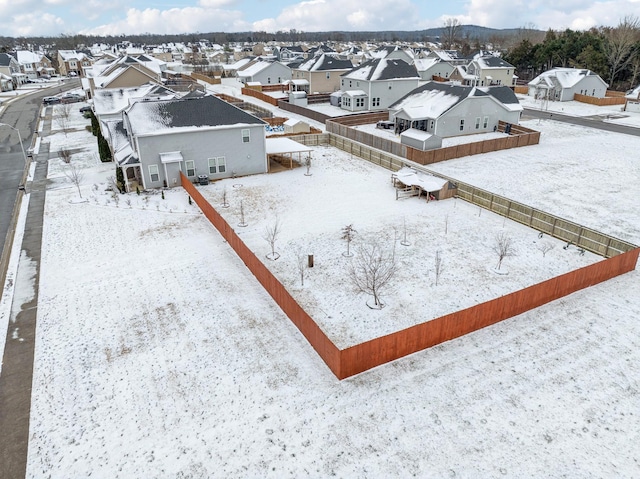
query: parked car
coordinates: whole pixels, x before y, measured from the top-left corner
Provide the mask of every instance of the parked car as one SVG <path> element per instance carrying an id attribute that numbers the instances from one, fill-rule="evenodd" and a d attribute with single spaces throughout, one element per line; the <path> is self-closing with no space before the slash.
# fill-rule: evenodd
<path id="1" fill-rule="evenodd" d="M 77 102 L 84 101 L 84 96 L 77 94 L 70 93 L 66 93 L 60 97 L 62 103 L 72 103 Z"/>
<path id="2" fill-rule="evenodd" d="M 61 99 L 58 97 L 52 96 L 54 97 L 44 97 L 43 100 L 43 104 L 46 105 L 52 105 L 61 103 Z"/>
<path id="3" fill-rule="evenodd" d="M 84 106 L 79 109 L 79 112 L 84 114 L 85 113 L 91 112 L 92 110 L 91 106 Z"/>

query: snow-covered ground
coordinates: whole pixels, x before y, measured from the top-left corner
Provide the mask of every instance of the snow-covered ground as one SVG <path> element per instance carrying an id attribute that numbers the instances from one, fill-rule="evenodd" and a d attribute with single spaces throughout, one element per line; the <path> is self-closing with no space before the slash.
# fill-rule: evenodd
<path id="1" fill-rule="evenodd" d="M 280 230 L 275 245 L 279 260 L 263 260 L 337 346 L 341 349 L 486 301 L 600 260 L 599 256 L 588 254 L 580 255 L 576 248 L 565 250 L 561 241 L 538 237 L 538 232 L 462 201 L 454 199 L 428 202 L 416 197 L 396 200 L 390 172 L 334 148 L 314 148 L 310 177 L 303 167 L 279 173 L 224 180 L 201 189 L 212 205 L 221 206 L 225 189 L 230 207 L 218 209 L 249 247 L 264 259 L 271 249 L 263 234 L 277 222 Z M 349 276 L 351 260 L 343 256 L 347 249 L 341 231 L 347 224 L 358 230 L 351 245 L 351 252 L 368 243 L 375 242 L 385 251 L 394 253 L 399 268 L 391 284 L 393 292 L 380 291 L 386 306 L 382 311 L 372 312 L 365 303 L 365 298 L 354 293 Z M 505 259 L 498 275 L 494 269 L 498 259 L 493 250 L 496 236 L 502 233 L 513 239 L 516 256 Z M 304 287 L 297 267 L 299 254 L 306 261 L 306 254 L 314 254 L 314 267 L 307 270 Z M 437 251 L 444 262 L 443 271 L 436 286 L 435 259 Z M 554 248 L 544 256 L 538 248 L 546 243 Z M 246 226 L 239 227 L 241 201 Z"/>
<path id="2" fill-rule="evenodd" d="M 549 120 L 532 120 L 521 122 L 526 126 L 542 133 L 539 145 L 465 157 L 430 165 L 430 169 L 476 186 L 538 208 L 622 239 L 640 244 L 640 185 L 640 166 L 633 152 L 640 148 L 640 137 L 606 132 Z"/>
<path id="3" fill-rule="evenodd" d="M 117 202 L 105 188 L 114 166 L 96 162 L 95 139 L 87 133 L 88 149 L 71 159 L 83 166 L 85 203 L 79 203 L 77 190 L 65 180 L 59 160 L 51 160 L 52 188 L 46 196 L 28 468 L 27 477 L 169 478 L 248 477 L 639 477 L 638 448 L 640 425 L 640 317 L 639 272 L 633 272 L 477 332 L 339 382 L 246 269 L 222 238 L 178 188 L 160 194 L 120 196 Z M 339 229 L 352 222 L 362 237 L 410 224 L 410 250 L 434 248 L 421 223 L 433 231 L 444 251 L 455 235 L 479 238 L 467 264 L 481 264 L 478 291 L 502 280 L 486 270 L 493 262 L 482 230 L 512 227 L 455 200 L 427 203 L 414 198 L 396 201 L 390 188 L 389 173 L 324 147 L 315 152 L 311 178 L 302 169 L 271 175 L 274 182 L 284 181 L 281 202 L 265 202 L 264 225 L 277 212 L 282 215 L 283 239 L 310 244 L 325 239 L 331 250 L 315 256 L 318 269 L 330 257 L 341 262 Z M 500 180 L 506 167 L 512 181 L 522 182 L 534 198 L 545 196 L 549 205 L 588 222 L 599 223 L 593 214 L 616 215 L 619 208 L 627 210 L 620 220 L 620 233 L 640 230 L 636 189 L 623 187 L 595 213 L 580 189 L 569 187 L 578 179 L 601 188 L 604 168 L 586 167 L 575 159 L 564 163 L 565 188 L 554 187 L 557 162 L 576 152 L 609 159 L 611 145 L 621 143 L 620 151 L 635 152 L 633 138 L 577 129 L 572 137 L 550 121 L 539 146 L 511 150 L 531 153 L 508 162 L 495 154 L 477 161 L 476 166 L 496 178 L 496 189 L 506 188 Z M 539 264 L 559 263 L 551 254 L 568 252 L 556 247 L 543 262 L 539 250 L 525 256 L 522 244 L 517 257 L 505 259 L 509 282 L 521 277 L 519 262 L 531 257 Z M 341 184 L 354 170 L 377 195 L 373 212 L 350 194 L 362 190 L 362 184 Z M 243 237 L 264 255 L 269 247 L 252 228 L 259 211 L 247 198 L 249 226 Z M 237 179 L 228 189 L 232 203 L 261 177 Z M 442 285 L 453 279 L 461 265 L 447 255 Z M 335 189 L 316 199 L 305 187 L 313 184 Z M 444 224 L 431 215 L 442 208 L 451 228 L 444 239 Z M 418 300 L 427 304 L 438 290 L 428 286 Z M 609 173 L 624 184 L 629 172 L 616 169 Z M 59 131 L 50 139 L 52 146 L 66 144 Z M 514 229 L 531 246 L 537 236 Z M 402 292 L 388 297 L 389 302 L 411 300 Z M 256 183 L 251 192 L 274 198 Z M 222 183 L 207 188 L 215 200 Z M 310 273 L 308 290 L 318 285 Z M 316 208 L 308 214 L 297 203 Z M 541 152 L 546 141 L 555 146 Z M 600 140 L 584 144 L 594 134 Z"/>

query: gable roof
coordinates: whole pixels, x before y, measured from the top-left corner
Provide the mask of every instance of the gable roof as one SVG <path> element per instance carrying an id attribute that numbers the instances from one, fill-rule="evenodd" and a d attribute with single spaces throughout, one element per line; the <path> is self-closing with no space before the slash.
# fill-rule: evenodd
<path id="1" fill-rule="evenodd" d="M 16 62 L 15 58 L 8 54 L 4 53 L 0 53 L 0 66 L 8 66 Z"/>
<path id="2" fill-rule="evenodd" d="M 264 121 L 214 96 L 208 95 L 203 97 L 195 98 L 167 100 L 149 100 L 136 102 L 125 112 L 133 135 L 155 134 L 178 128 L 190 129 L 208 127 L 221 127 L 251 125 L 265 125 Z"/>
<path id="3" fill-rule="evenodd" d="M 356 80 L 373 81 L 379 81 L 397 79 L 421 79 L 414 65 L 410 65 L 404 61 L 399 59 L 394 59 L 376 58 L 366 62 L 347 73 L 343 74 L 343 78 Z"/>
<path id="4" fill-rule="evenodd" d="M 138 87 L 105 89 L 97 89 L 94 91 L 93 98 L 94 111 L 98 116 L 118 113 L 124 110 L 135 100 L 146 97 L 167 99 L 178 97 L 176 93 L 163 86 L 149 83 Z"/>
<path id="5" fill-rule="evenodd" d="M 476 88 L 446 83 L 433 82 L 431 81 L 415 89 L 390 106 L 388 109 L 398 111 L 403 110 L 412 118 L 436 118 L 442 115 L 446 111 L 478 91 Z"/>
<path id="6" fill-rule="evenodd" d="M 342 59 L 334 55 L 327 54 L 323 54 L 317 55 L 302 63 L 297 69 L 307 71 L 320 71 L 343 70 L 349 70 L 353 68 L 353 65 L 349 59 Z"/>
<path id="7" fill-rule="evenodd" d="M 544 72 L 532 80 L 529 84 L 534 86 L 539 85 L 545 85 L 550 87 L 554 86 L 556 82 L 563 88 L 570 88 L 574 86 L 583 79 L 590 76 L 593 77 L 597 77 L 604 85 L 608 85 L 597 74 L 587 69 L 565 68 L 558 67 Z"/>
<path id="8" fill-rule="evenodd" d="M 484 69 L 491 68 L 516 68 L 510 64 L 499 57 L 494 55 L 486 55 L 475 58 L 475 60 L 480 68 Z"/>

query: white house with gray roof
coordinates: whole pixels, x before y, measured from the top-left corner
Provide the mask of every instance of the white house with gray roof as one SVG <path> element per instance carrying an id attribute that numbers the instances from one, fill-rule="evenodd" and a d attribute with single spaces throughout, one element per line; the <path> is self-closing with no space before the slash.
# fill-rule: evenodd
<path id="1" fill-rule="evenodd" d="M 457 66 L 450 76 L 451 80 L 458 81 L 464 85 L 471 86 L 493 86 L 498 85 L 515 86 L 518 77 L 515 74 L 515 67 L 496 55 L 484 52 L 480 52 L 465 66 Z"/>
<path id="2" fill-rule="evenodd" d="M 522 107 L 511 88 L 504 86 L 485 87 L 483 88 L 457 85 L 447 83 L 429 82 L 416 89 L 394 104 L 389 108 L 390 120 L 395 121 L 395 132 L 400 133 L 410 129 L 416 129 L 442 138 L 490 132 L 496 128 L 499 121 L 514 124 L 519 124 Z"/>
<path id="3" fill-rule="evenodd" d="M 280 84 L 290 80 L 292 76 L 291 69 L 278 61 L 271 61 L 260 59 L 237 72 L 237 79 L 243 83 L 259 83 L 263 85 L 274 84 Z"/>
<path id="4" fill-rule="evenodd" d="M 143 188 L 173 187 L 181 184 L 180 171 L 190 179 L 194 181 L 202 174 L 211 180 L 268 172 L 264 121 L 214 96 L 208 95 L 181 99 L 137 101 L 123 112 L 123 126 L 129 141 L 129 148 L 122 151 L 115 160 L 126 170 L 133 168 Z"/>
<path id="5" fill-rule="evenodd" d="M 608 85 L 599 75 L 587 69 L 565 68 L 554 68 L 541 74 L 528 83 L 528 95 L 536 98 L 552 100 L 553 101 L 569 101 L 573 100 L 575 94 L 580 94 L 604 99 Z"/>
<path id="6" fill-rule="evenodd" d="M 379 58 L 365 62 L 342 76 L 340 90 L 342 91 L 341 108 L 351 111 L 374 110 L 384 110 L 418 86 L 420 77 L 414 65 L 411 65 L 400 59 L 393 59 Z"/>

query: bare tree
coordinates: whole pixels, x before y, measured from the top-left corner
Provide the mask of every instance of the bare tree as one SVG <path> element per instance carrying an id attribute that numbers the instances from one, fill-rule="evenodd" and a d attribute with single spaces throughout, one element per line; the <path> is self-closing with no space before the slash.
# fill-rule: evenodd
<path id="1" fill-rule="evenodd" d="M 626 15 L 619 23 L 617 27 L 609 28 L 604 31 L 605 41 L 603 45 L 604 51 L 610 67 L 610 75 L 609 84 L 612 88 L 616 75 L 630 64 L 638 54 L 635 45 L 638 38 L 640 27 L 640 21 L 637 17 L 630 15 Z"/>
<path id="2" fill-rule="evenodd" d="M 266 226 L 263 232 L 263 237 L 271 247 L 271 253 L 266 255 L 267 258 L 273 260 L 277 260 L 281 255 L 275 251 L 275 244 L 279 235 L 281 231 L 281 227 L 280 222 L 277 216 L 273 224 Z"/>
<path id="3" fill-rule="evenodd" d="M 306 173 L 304 174 L 307 176 L 311 176 L 310 170 L 311 166 L 311 158 L 309 155 L 305 160 Z"/>
<path id="4" fill-rule="evenodd" d="M 56 122 L 60 129 L 64 132 L 65 136 L 67 136 L 67 134 L 70 129 L 70 125 L 71 113 L 72 105 L 68 103 L 57 105 L 56 112 Z"/>
<path id="5" fill-rule="evenodd" d="M 546 255 L 546 253 L 554 249 L 556 245 L 548 241 L 544 241 L 546 242 L 538 243 L 536 246 L 537 249 L 542 252 L 543 256 L 543 259 Z"/>
<path id="6" fill-rule="evenodd" d="M 347 244 L 347 251 L 342 255 L 348 257 L 352 256 L 350 249 L 350 245 L 357 231 L 354 229 L 352 224 L 342 227 L 342 234 L 341 239 L 345 240 Z"/>
<path id="7" fill-rule="evenodd" d="M 59 150 L 58 155 L 62 161 L 66 164 L 70 164 L 72 156 L 72 154 L 70 150 L 66 149 L 63 149 Z"/>
<path id="8" fill-rule="evenodd" d="M 462 26 L 459 20 L 451 17 L 446 19 L 444 25 L 442 29 L 441 38 L 441 42 L 443 49 L 452 49 L 458 42 L 461 31 Z"/>
<path id="9" fill-rule="evenodd" d="M 70 180 L 72 184 L 76 186 L 78 193 L 80 198 L 83 198 L 81 192 L 80 186 L 84 177 L 84 175 L 80 169 L 79 169 L 73 164 L 69 162 L 65 168 L 64 171 L 65 176 Z"/>
<path id="10" fill-rule="evenodd" d="M 500 270 L 503 260 L 507 257 L 511 257 L 516 255 L 516 251 L 513 245 L 513 240 L 506 232 L 501 232 L 495 235 L 493 247 L 491 248 L 498 256 L 498 262 L 496 266 L 496 270 Z"/>
<path id="11" fill-rule="evenodd" d="M 441 275 L 444 269 L 443 260 L 440 250 L 436 251 L 434 267 L 435 277 L 435 285 L 437 286 Z"/>
<path id="12" fill-rule="evenodd" d="M 400 242 L 401 245 L 405 246 L 409 246 L 411 244 L 410 243 L 407 238 L 407 233 L 406 218 L 403 218 L 403 238 Z"/>
<path id="13" fill-rule="evenodd" d="M 306 262 L 307 256 L 301 248 L 296 249 L 296 265 L 299 275 L 301 282 L 301 286 L 304 287 L 304 281 L 306 269 Z"/>
<path id="14" fill-rule="evenodd" d="M 245 227 L 247 226 L 247 223 L 245 221 L 245 214 L 244 209 L 243 202 L 241 199 L 240 204 L 240 221 L 238 224 L 238 226 Z"/>
<path id="15" fill-rule="evenodd" d="M 228 198 L 228 194 L 226 185 L 223 189 L 222 196 L 222 206 L 223 208 L 227 208 L 229 207 Z"/>
<path id="16" fill-rule="evenodd" d="M 351 280 L 357 291 L 374 297 L 374 306 L 367 304 L 371 309 L 382 309 L 384 306 L 380 298 L 380 294 L 388 285 L 398 270 L 398 266 L 394 257 L 391 253 L 385 253 L 379 243 L 374 242 L 358 246 L 357 253 L 349 266 L 349 275 Z"/>

